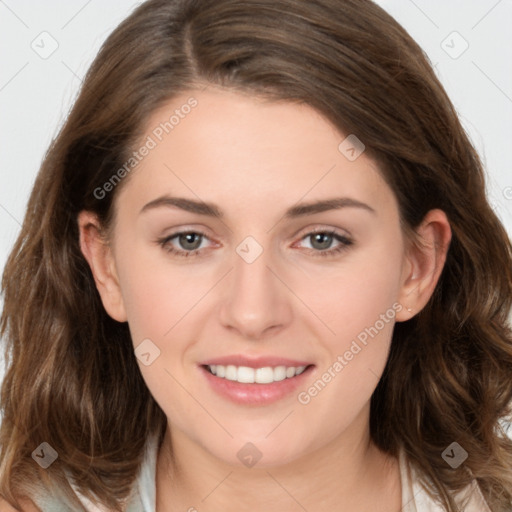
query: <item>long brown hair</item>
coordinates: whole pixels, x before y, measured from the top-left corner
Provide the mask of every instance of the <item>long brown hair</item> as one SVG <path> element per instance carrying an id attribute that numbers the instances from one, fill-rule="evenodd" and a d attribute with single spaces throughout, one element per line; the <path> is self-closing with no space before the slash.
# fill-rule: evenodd
<path id="1" fill-rule="evenodd" d="M 105 228 L 112 225 L 113 204 L 128 175 L 108 194 L 95 194 L 129 158 L 151 113 L 174 96 L 207 83 L 270 99 L 302 102 L 314 107 L 344 133 L 354 133 L 362 140 L 398 199 L 403 230 L 414 230 L 429 210 L 437 207 L 447 212 L 453 235 L 445 267 L 431 300 L 417 316 L 395 326 L 389 360 L 371 402 L 370 426 L 372 439 L 382 450 L 397 456 L 400 445 L 425 477 L 428 487 L 448 512 L 458 510 L 448 490 L 459 490 L 475 477 L 494 512 L 510 510 L 512 493 L 512 442 L 505 434 L 500 422 L 509 416 L 512 397 L 512 334 L 507 322 L 512 300 L 512 252 L 509 238 L 486 199 L 482 164 L 423 51 L 394 19 L 369 0 L 151 0 L 144 3 L 109 36 L 87 74 L 78 98 L 66 122 L 48 150 L 32 191 L 22 229 L 6 264 L 2 282 L 5 303 L 0 325 L 8 367 L 1 391 L 3 421 L 0 431 L 0 494 L 11 503 L 31 493 L 35 484 L 61 490 L 80 509 L 66 479 L 70 476 L 83 494 L 113 510 L 121 510 L 142 460 L 144 444 L 150 435 L 163 436 L 167 419 L 141 378 L 127 324 L 114 321 L 104 310 L 89 267 L 79 248 L 77 214 L 84 209 L 97 213 Z M 35 464 L 30 454 L 44 440 L 58 452 L 58 459 L 45 471 Z M 470 454 L 465 463 L 454 471 L 440 455 L 455 440 Z"/>

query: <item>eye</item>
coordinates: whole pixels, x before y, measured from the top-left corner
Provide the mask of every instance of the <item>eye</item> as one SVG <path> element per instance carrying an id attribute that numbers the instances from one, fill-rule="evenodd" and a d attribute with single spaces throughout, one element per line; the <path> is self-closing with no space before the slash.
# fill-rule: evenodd
<path id="1" fill-rule="evenodd" d="M 185 257 L 196 256 L 202 253 L 204 248 L 199 248 L 203 239 L 208 239 L 205 233 L 194 231 L 186 231 L 184 232 L 179 232 L 156 241 L 166 250 L 166 251 L 180 257 Z M 176 241 L 183 249 L 177 248 L 170 243 L 173 239 L 177 239 Z"/>
<path id="2" fill-rule="evenodd" d="M 333 230 L 318 229 L 307 234 L 300 240 L 311 240 L 311 247 L 312 245 L 311 253 L 315 256 L 320 256 L 324 257 L 329 256 L 333 256 L 346 250 L 353 244 L 353 240 L 344 235 Z M 333 248 L 330 248 L 334 240 L 340 244 Z"/>

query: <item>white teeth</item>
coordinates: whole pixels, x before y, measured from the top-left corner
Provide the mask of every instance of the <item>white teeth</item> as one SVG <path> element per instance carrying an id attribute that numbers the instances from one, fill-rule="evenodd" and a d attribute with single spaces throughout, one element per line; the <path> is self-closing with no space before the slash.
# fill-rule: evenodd
<path id="1" fill-rule="evenodd" d="M 255 369 L 250 367 L 229 365 L 225 366 L 221 365 L 207 365 L 210 372 L 218 377 L 242 383 L 253 383 L 266 384 L 283 380 L 287 378 L 291 378 L 304 372 L 306 366 L 292 367 L 281 366 L 273 367 L 264 367 Z"/>
<path id="2" fill-rule="evenodd" d="M 238 367 L 237 374 L 237 379 L 235 379 L 239 382 L 246 383 L 254 383 L 255 381 L 255 371 L 253 368 L 245 367 Z"/>
<path id="3" fill-rule="evenodd" d="M 286 367 L 284 366 L 279 366 L 275 368 L 274 369 L 274 380 L 276 381 L 280 381 L 285 379 L 286 377 Z"/>
<path id="4" fill-rule="evenodd" d="M 287 378 L 291 378 L 291 377 L 295 376 L 296 369 L 294 367 L 290 367 L 286 369 L 286 376 Z"/>
<path id="5" fill-rule="evenodd" d="M 262 384 L 271 383 L 274 381 L 274 372 L 272 368 L 270 367 L 262 367 L 264 368 L 260 368 L 256 369 L 255 374 L 256 374 L 255 378 L 255 382 L 258 383 Z"/>
<path id="6" fill-rule="evenodd" d="M 306 368 L 306 366 L 299 366 L 301 367 L 297 367 L 296 374 L 297 375 L 301 375 L 299 374 L 303 373 Z"/>
<path id="7" fill-rule="evenodd" d="M 226 368 L 225 374 L 225 378 L 229 380 L 237 380 L 237 367 L 232 365 L 228 365 Z"/>

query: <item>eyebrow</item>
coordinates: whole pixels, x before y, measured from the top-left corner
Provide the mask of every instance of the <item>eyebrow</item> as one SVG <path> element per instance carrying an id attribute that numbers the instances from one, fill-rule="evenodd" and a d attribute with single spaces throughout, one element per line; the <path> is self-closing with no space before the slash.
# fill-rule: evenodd
<path id="1" fill-rule="evenodd" d="M 191 213 L 209 216 L 214 218 L 223 219 L 225 215 L 216 204 L 184 198 L 164 195 L 155 199 L 144 205 L 139 214 L 139 215 L 150 210 L 162 207 L 170 207 L 178 208 Z M 353 207 L 362 209 L 370 212 L 376 214 L 375 210 L 367 204 L 352 198 L 345 197 L 333 198 L 295 205 L 286 210 L 283 218 L 291 219 L 331 210 L 335 210 L 347 207 Z"/>

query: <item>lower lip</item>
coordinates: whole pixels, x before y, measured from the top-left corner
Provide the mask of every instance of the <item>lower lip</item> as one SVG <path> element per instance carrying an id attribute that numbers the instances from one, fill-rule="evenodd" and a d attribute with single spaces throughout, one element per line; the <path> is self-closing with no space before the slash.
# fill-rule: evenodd
<path id="1" fill-rule="evenodd" d="M 273 403 L 291 394 L 299 388 L 309 376 L 315 365 L 310 365 L 299 375 L 279 381 L 267 384 L 249 383 L 241 383 L 218 377 L 212 374 L 209 370 L 202 366 L 199 367 L 208 382 L 216 393 L 238 404 L 249 405 L 265 405 Z"/>

